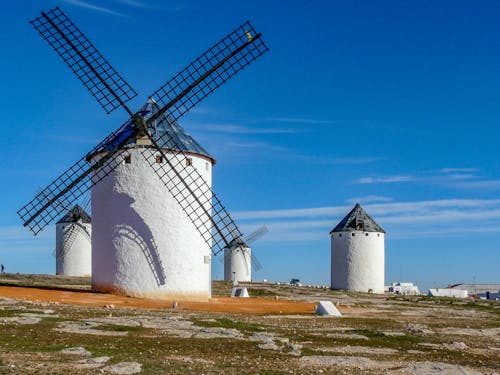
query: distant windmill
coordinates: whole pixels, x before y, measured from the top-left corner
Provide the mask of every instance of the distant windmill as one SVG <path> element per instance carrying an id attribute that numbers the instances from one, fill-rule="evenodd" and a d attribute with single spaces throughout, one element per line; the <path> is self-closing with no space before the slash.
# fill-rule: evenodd
<path id="1" fill-rule="evenodd" d="M 241 237 L 232 241 L 231 246 L 224 249 L 223 257 L 224 265 L 224 280 L 236 282 L 248 282 L 252 281 L 252 271 L 258 271 L 262 269 L 262 265 L 249 246 L 251 244 L 263 236 L 268 232 L 268 228 L 266 226 L 262 226 L 242 240 Z"/>
<path id="2" fill-rule="evenodd" d="M 91 276 L 91 218 L 86 211 L 90 202 L 84 200 L 83 207 L 76 205 L 63 216 L 56 224 L 56 247 L 53 254 L 56 258 L 56 274 L 68 276 Z"/>
<path id="3" fill-rule="evenodd" d="M 268 50 L 262 39 L 249 22 L 244 23 L 214 45 L 151 95 L 143 107 L 134 113 L 125 103 L 138 95 L 111 66 L 84 35 L 59 8 L 54 8 L 31 21 L 32 25 L 54 49 L 108 113 L 121 106 L 128 113 L 129 119 L 37 195 L 18 212 L 25 226 L 36 234 L 66 210 L 88 190 L 92 192 L 92 285 L 94 290 L 111 291 L 132 295 L 164 298 L 207 299 L 210 295 L 210 249 L 215 254 L 233 246 L 234 241 L 242 241 L 242 234 L 219 199 L 211 189 L 211 168 L 214 161 L 177 123 L 178 119 L 226 81 Z"/>

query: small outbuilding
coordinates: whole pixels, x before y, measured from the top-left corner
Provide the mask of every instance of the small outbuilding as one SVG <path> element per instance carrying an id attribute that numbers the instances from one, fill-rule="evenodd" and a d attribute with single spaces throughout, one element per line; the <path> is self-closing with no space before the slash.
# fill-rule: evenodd
<path id="1" fill-rule="evenodd" d="M 331 239 L 331 289 L 338 289 L 365 292 L 384 293 L 385 244 L 385 232 L 363 209 L 358 202 L 353 208 L 330 233 Z"/>
<path id="2" fill-rule="evenodd" d="M 386 292 L 403 295 L 419 295 L 421 294 L 417 285 L 415 285 L 411 282 L 393 282 L 390 286 L 386 286 L 385 289 Z"/>
<path id="3" fill-rule="evenodd" d="M 439 297 L 463 298 L 467 298 L 468 296 L 468 291 L 466 290 L 462 290 L 450 288 L 430 288 L 428 292 L 428 296 Z"/>

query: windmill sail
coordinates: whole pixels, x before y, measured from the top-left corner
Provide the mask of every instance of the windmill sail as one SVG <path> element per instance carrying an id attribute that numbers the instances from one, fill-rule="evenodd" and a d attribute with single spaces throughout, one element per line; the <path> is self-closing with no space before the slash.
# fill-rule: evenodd
<path id="1" fill-rule="evenodd" d="M 158 137 L 154 137 L 153 142 L 155 149 L 145 148 L 142 152 L 148 162 L 163 183 L 186 213 L 215 255 L 224 248 L 235 238 L 241 238 L 242 234 L 226 209 L 200 173 L 192 165 L 186 165 L 185 159 L 189 156 L 183 151 L 183 147 L 179 142 L 174 132 L 165 131 L 158 133 Z M 160 152 L 166 163 L 162 164 L 156 163 L 153 154 Z M 177 151 L 167 155 L 161 145 L 167 145 L 169 149 Z M 173 125 L 165 115 L 161 115 L 159 120 L 167 122 L 171 126 Z"/>
<path id="2" fill-rule="evenodd" d="M 252 25 L 247 21 L 203 53 L 150 96 L 157 104 L 160 109 L 150 120 L 153 121 L 165 112 L 170 121 L 175 121 L 188 111 L 212 92 L 244 68 L 263 54 L 269 50 L 261 38 L 261 34 L 256 32 Z"/>
<path id="3" fill-rule="evenodd" d="M 268 50 L 265 44 L 249 22 L 243 24 L 210 48 L 150 96 L 150 103 L 155 103 L 152 111 L 131 112 L 125 103 L 137 94 L 118 74 L 80 31 L 58 7 L 31 21 L 31 23 L 56 51 L 108 113 L 119 106 L 123 107 L 131 117 L 127 122 L 101 142 L 90 152 L 39 193 L 35 198 L 18 211 L 26 226 L 36 234 L 93 186 L 112 172 L 121 161 L 122 149 L 144 135 L 150 139 L 151 146 L 143 148 L 142 152 L 160 179 L 184 210 L 199 232 L 215 253 L 230 246 L 233 241 L 241 239 L 242 234 L 219 199 L 196 170 L 185 165 L 185 157 L 182 146 L 170 132 L 152 132 L 158 122 L 167 121 L 172 127 L 178 119 L 217 88 Z M 152 163 L 151 153 L 159 152 L 167 163 Z M 165 147 L 174 152 L 165 153 Z"/>
<path id="4" fill-rule="evenodd" d="M 158 119 L 173 123 L 217 88 L 268 50 L 261 38 L 261 34 L 256 33 L 252 25 L 247 21 L 210 48 L 150 96 L 156 110 L 145 122 L 149 125 Z M 166 155 L 154 140 L 155 149 L 165 158 L 166 164 L 153 163 L 151 157 L 146 157 L 151 166 L 168 189 L 187 214 L 202 236 L 216 254 L 229 245 L 233 239 L 241 238 L 242 234 L 228 212 L 203 178 L 194 168 L 185 165 L 186 156 L 174 137 L 166 131 L 157 138 L 161 144 L 166 144 L 180 152 L 171 158 Z M 154 152 L 146 149 L 143 153 L 149 153 Z"/>
<path id="5" fill-rule="evenodd" d="M 120 148 L 116 148 L 102 154 L 101 158 L 93 161 L 89 161 L 87 156 L 83 157 L 69 168 L 51 183 L 44 188 L 30 201 L 17 211 L 23 221 L 23 225 L 29 228 L 35 235 L 45 228 L 48 224 L 64 213 L 84 194 L 90 189 L 92 185 L 96 184 L 113 171 L 122 160 Z M 112 140 L 116 139 L 116 135 L 113 131 L 113 137 L 107 136 L 105 140 L 97 145 L 88 155 L 93 155 L 103 150 L 103 145 L 108 144 Z M 128 139 L 122 140 L 118 146 L 126 144 L 133 136 L 129 136 Z"/>
<path id="6" fill-rule="evenodd" d="M 232 241 L 231 246 L 224 248 L 224 257 L 218 257 L 220 262 L 224 262 L 225 257 L 230 257 L 231 253 L 236 250 L 242 251 L 245 261 L 245 265 L 248 273 L 249 269 L 249 260 L 247 254 L 243 252 L 245 248 L 266 234 L 270 230 L 264 224 L 253 232 L 244 238 L 244 241 L 240 236 L 239 240 Z M 251 259 L 251 263 L 254 270 L 257 271 L 261 270 L 263 267 L 252 250 L 250 255 Z"/>
<path id="7" fill-rule="evenodd" d="M 29 21 L 33 26 L 58 54 L 99 103 L 107 113 L 109 113 L 137 95 L 135 91 L 117 72 L 78 28 L 60 9 L 57 7 L 47 12 L 42 12 L 41 16 Z"/>

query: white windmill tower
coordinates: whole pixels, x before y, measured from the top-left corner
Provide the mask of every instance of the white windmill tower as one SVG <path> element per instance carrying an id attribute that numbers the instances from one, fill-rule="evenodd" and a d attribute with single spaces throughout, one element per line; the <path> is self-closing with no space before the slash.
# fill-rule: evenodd
<path id="1" fill-rule="evenodd" d="M 211 296 L 211 249 L 181 206 L 161 181 L 153 168 L 168 168 L 166 158 L 173 163 L 182 163 L 181 172 L 184 178 L 195 173 L 206 182 L 197 196 L 210 193 L 214 160 L 204 149 L 175 122 L 163 120 L 152 123 L 154 130 L 153 138 L 162 151 L 147 150 L 146 145 L 136 141 L 126 145 L 122 160 L 117 161 L 117 167 L 98 184 L 92 187 L 92 209 L 94 230 L 92 240 L 93 257 L 92 276 L 93 288 L 102 291 L 122 291 L 129 295 L 152 298 L 165 298 L 179 300 L 205 300 Z M 154 112 L 155 103 L 150 100 L 140 111 Z M 205 204 L 209 210 L 211 205 Z"/>
<path id="2" fill-rule="evenodd" d="M 331 289 L 337 289 L 378 293 L 384 293 L 385 243 L 385 232 L 363 209 L 358 203 L 330 233 L 331 239 Z"/>
<path id="3" fill-rule="evenodd" d="M 211 252 L 217 254 L 242 238 L 242 234 L 219 199 L 211 189 L 211 170 L 214 160 L 177 124 L 177 120 L 217 88 L 268 50 L 259 33 L 247 21 L 210 48 L 151 95 L 145 106 L 133 113 L 126 103 L 138 94 L 133 90 L 64 13 L 57 7 L 30 22 L 60 56 L 108 113 L 121 106 L 129 116 L 123 125 L 107 137 L 18 211 L 23 223 L 36 234 L 62 212 L 62 207 L 70 206 L 91 189 L 93 222 L 92 249 L 92 288 L 98 291 L 108 291 L 135 296 L 165 299 L 207 300 L 211 295 Z"/>
<path id="4" fill-rule="evenodd" d="M 70 276 L 91 276 L 91 219 L 87 212 L 79 205 L 75 205 L 69 212 L 56 223 L 56 247 L 55 251 L 56 261 L 56 274 Z"/>
<path id="5" fill-rule="evenodd" d="M 262 266 L 248 245 L 254 242 L 268 232 L 268 228 L 266 226 L 262 226 L 250 235 L 246 237 L 244 241 L 240 239 L 234 239 L 228 248 L 224 249 L 224 255 L 223 259 L 224 263 L 224 280 L 236 283 L 241 282 L 252 282 L 252 268 L 256 271 L 260 270 Z"/>

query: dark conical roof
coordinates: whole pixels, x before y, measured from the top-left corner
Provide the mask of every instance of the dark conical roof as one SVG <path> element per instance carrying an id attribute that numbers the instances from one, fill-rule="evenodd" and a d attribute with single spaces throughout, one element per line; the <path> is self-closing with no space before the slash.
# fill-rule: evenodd
<path id="1" fill-rule="evenodd" d="M 81 207 L 79 205 L 75 205 L 72 209 L 67 212 L 57 223 L 69 223 L 81 221 L 84 223 L 91 223 L 91 218 L 89 214 Z"/>
<path id="2" fill-rule="evenodd" d="M 185 152 L 189 152 L 205 156 L 214 161 L 207 151 L 176 122 L 164 115 L 149 125 L 148 130 L 153 138 L 158 144 L 162 148 L 173 150 L 177 150 Z M 133 125 L 130 119 L 115 136 L 103 145 L 101 149 L 110 150 L 114 149 L 120 141 L 130 135 L 133 130 Z M 146 122 L 157 110 L 158 106 L 151 98 L 138 111 L 143 117 Z M 135 138 L 128 143 L 131 145 L 135 143 Z M 168 134 L 168 136 L 163 135 Z"/>
<path id="3" fill-rule="evenodd" d="M 336 232 L 340 232 L 356 230 L 362 230 L 366 232 L 375 232 L 386 233 L 364 210 L 358 202 L 354 207 L 339 223 L 330 233 Z"/>

